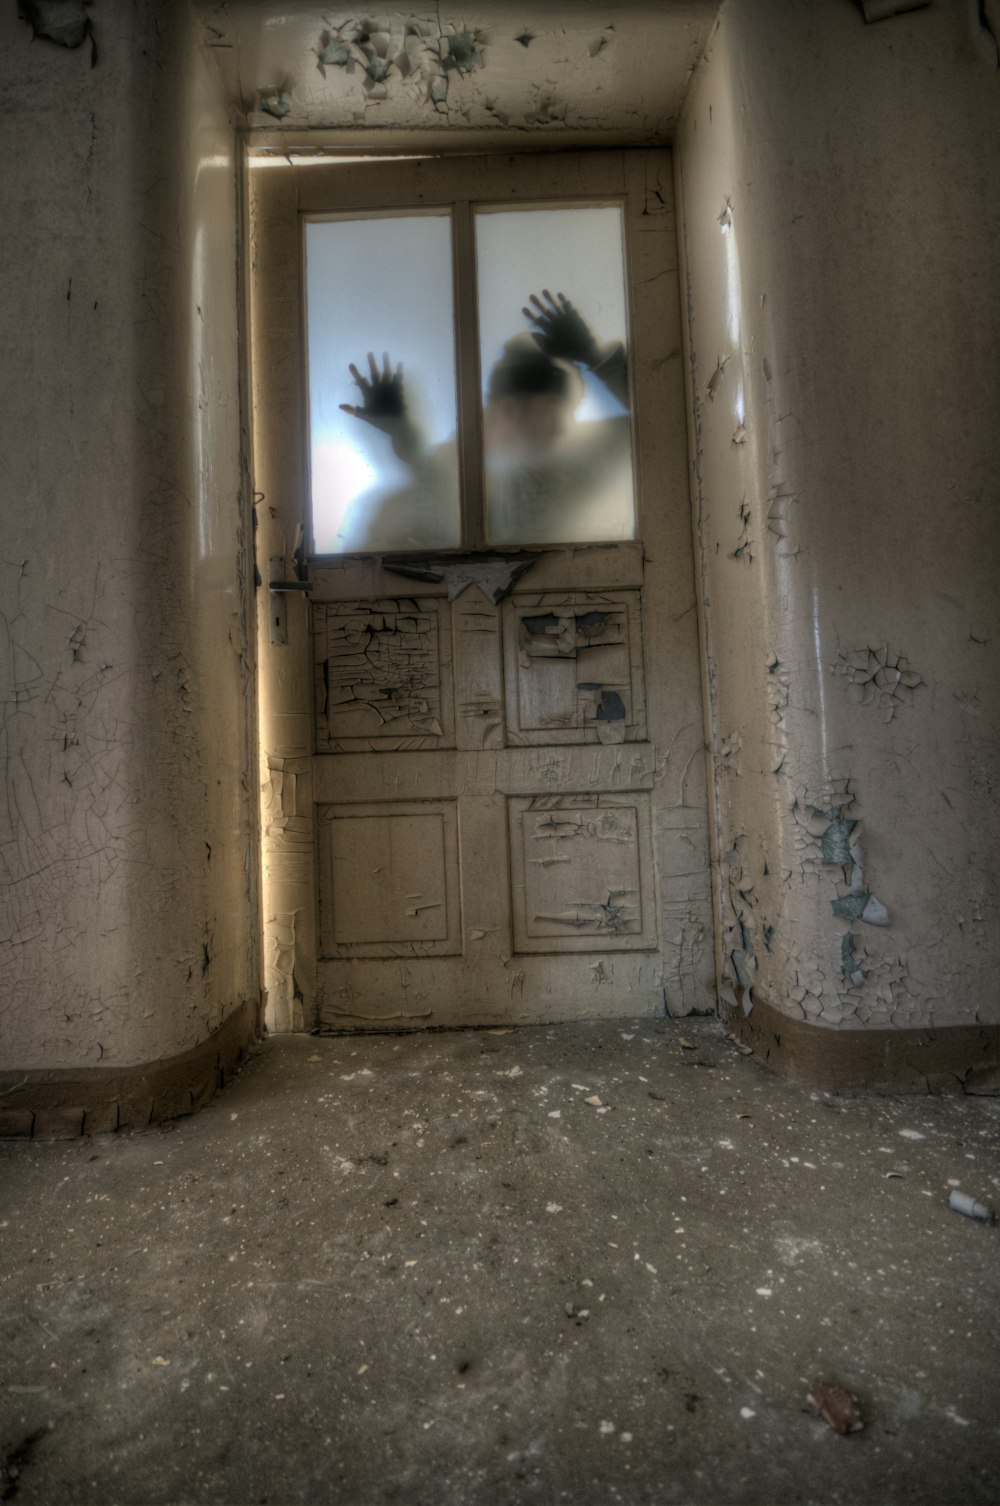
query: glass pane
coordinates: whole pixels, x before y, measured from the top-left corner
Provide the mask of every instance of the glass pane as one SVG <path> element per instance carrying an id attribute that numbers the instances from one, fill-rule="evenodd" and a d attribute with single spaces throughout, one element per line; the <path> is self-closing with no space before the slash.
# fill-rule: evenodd
<path id="1" fill-rule="evenodd" d="M 476 222 L 487 527 L 490 543 L 503 545 L 629 539 L 636 536 L 627 368 L 627 335 L 622 219 L 619 207 L 538 208 L 478 212 Z"/>
<path id="2" fill-rule="evenodd" d="M 458 546 L 461 534 L 458 489 L 451 228 L 449 215 L 435 214 L 311 221 L 306 224 L 306 284 L 311 464 L 314 546 L 317 553 L 422 549 Z"/>

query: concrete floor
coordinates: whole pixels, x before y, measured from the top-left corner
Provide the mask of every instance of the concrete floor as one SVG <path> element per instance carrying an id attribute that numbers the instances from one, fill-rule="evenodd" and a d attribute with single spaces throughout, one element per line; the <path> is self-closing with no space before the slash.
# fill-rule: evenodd
<path id="1" fill-rule="evenodd" d="M 375 1037 L 275 1039 L 203 1113 L 162 1130 L 86 1141 L 2 1144 L 2 1499 L 22 1506 L 253 1502 L 497 1506 L 507 1503 L 994 1503 L 1000 1466 L 998 1231 L 949 1211 L 950 1184 L 996 1204 L 1000 1185 L 1000 1101 L 974 1098 L 832 1099 L 789 1086 L 737 1052 L 714 1020 Z M 857 1394 L 868 1426 L 842 1437 L 804 1408 L 812 1378 L 840 1381 Z"/>

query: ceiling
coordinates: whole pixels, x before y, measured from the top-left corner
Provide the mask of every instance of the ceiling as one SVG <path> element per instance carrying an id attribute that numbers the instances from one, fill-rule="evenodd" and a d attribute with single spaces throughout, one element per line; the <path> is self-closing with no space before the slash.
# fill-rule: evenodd
<path id="1" fill-rule="evenodd" d="M 260 134 L 260 143 L 288 150 L 292 145 L 334 144 L 379 131 L 382 145 L 446 130 L 465 139 L 486 132 L 515 144 L 530 132 L 533 144 L 575 145 L 599 133 L 603 144 L 669 142 L 693 71 L 704 50 L 720 0 L 558 0 L 544 7 L 486 0 L 463 10 L 443 4 L 411 10 L 366 11 L 304 3 L 280 5 L 270 0 L 195 0 L 205 37 L 240 122 Z"/>

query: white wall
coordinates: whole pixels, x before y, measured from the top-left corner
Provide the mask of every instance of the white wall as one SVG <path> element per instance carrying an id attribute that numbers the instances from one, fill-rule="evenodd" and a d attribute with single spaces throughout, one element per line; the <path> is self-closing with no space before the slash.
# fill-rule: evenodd
<path id="1" fill-rule="evenodd" d="M 241 499 L 236 277 L 237 259 L 235 139 L 216 74 L 205 62 L 188 6 L 135 5 L 95 8 L 99 59 L 35 39 L 10 5 L 0 14 L 0 91 L 5 101 L 0 191 L 1 339 L 0 470 L 3 490 L 0 652 L 7 795 L 0 807 L 0 1054 L 7 1069 L 128 1065 L 175 1055 L 205 1039 L 242 1002 L 259 998 L 252 650 L 248 627 L 247 507 Z"/>
<path id="2" fill-rule="evenodd" d="M 997 834 L 997 531 L 1000 308 L 996 282 L 1000 219 L 1000 79 L 972 4 L 944 3 L 867 27 L 857 6 L 792 0 L 728 0 L 689 96 L 677 144 L 689 315 L 689 373 L 693 406 L 693 491 L 700 553 L 719 863 L 720 967 L 729 1003 L 740 985 L 785 1015 L 843 1029 L 964 1025 L 998 1021 Z M 838 917 L 832 903 L 849 895 L 852 878 L 886 908 L 888 925 Z M 866 855 L 862 877 L 839 849 L 860 841 Z"/>

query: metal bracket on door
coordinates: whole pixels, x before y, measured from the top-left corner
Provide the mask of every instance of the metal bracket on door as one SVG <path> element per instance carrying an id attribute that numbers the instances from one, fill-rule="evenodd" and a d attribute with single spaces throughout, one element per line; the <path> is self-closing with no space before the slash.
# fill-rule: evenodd
<path id="1" fill-rule="evenodd" d="M 272 646 L 282 646 L 288 643 L 286 596 L 295 593 L 308 593 L 311 589 L 311 583 L 307 580 L 288 580 L 283 578 L 285 574 L 285 556 L 271 555 L 269 559 L 269 626 L 270 642 Z"/>

